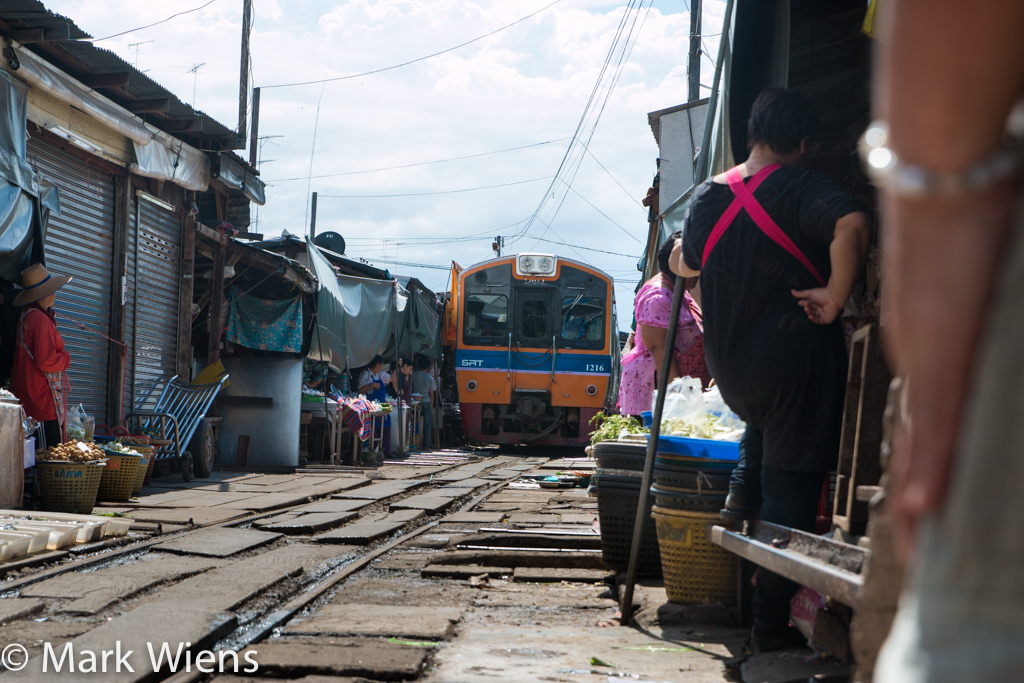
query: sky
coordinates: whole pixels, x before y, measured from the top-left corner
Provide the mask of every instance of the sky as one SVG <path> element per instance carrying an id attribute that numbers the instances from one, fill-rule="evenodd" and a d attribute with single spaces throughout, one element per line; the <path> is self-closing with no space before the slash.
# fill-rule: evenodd
<path id="1" fill-rule="evenodd" d="M 687 100 L 688 0 L 633 0 L 631 5 L 591 0 L 254 0 L 250 86 L 261 86 L 259 172 L 267 187 L 267 205 L 258 208 L 252 230 L 270 236 L 308 233 L 310 192 L 318 192 L 317 231 L 335 230 L 347 239 L 347 255 L 419 279 L 436 291 L 445 291 L 452 260 L 465 267 L 493 257 L 492 238 L 505 236 L 505 252 L 545 252 L 587 263 L 615 277 L 620 328 L 628 329 L 639 260 L 647 232 L 647 211 L 640 203 L 652 181 L 658 150 L 646 114 Z M 46 0 L 47 8 L 69 17 L 97 39 L 129 31 L 96 44 L 118 54 L 182 99 L 232 128 L 237 126 L 242 0 L 165 0 L 156 4 L 128 0 Z M 707 53 L 716 57 L 725 0 L 704 0 L 702 32 Z M 343 80 L 286 87 L 275 86 L 362 74 L 415 60 L 412 64 Z M 702 56 L 701 84 L 711 85 L 714 67 L 711 56 Z M 187 11 L 155 27 L 139 28 Z"/>

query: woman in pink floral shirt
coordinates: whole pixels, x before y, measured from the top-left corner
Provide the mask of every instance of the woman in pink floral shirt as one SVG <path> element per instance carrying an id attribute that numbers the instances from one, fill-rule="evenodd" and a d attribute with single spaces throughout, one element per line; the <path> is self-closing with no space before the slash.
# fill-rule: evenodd
<path id="1" fill-rule="evenodd" d="M 635 415 L 651 410 L 652 398 L 656 380 L 656 371 L 660 368 L 665 345 L 674 289 L 678 278 L 668 267 L 670 257 L 681 250 L 680 235 L 679 231 L 669 237 L 658 251 L 659 272 L 642 286 L 635 298 L 635 315 L 637 326 L 635 346 L 622 357 L 622 375 L 619 394 L 619 409 L 622 414 Z M 711 381 L 704 358 L 702 334 L 701 310 L 687 291 L 680 313 L 669 380 L 682 376 L 688 376 L 700 379 L 705 388 Z"/>

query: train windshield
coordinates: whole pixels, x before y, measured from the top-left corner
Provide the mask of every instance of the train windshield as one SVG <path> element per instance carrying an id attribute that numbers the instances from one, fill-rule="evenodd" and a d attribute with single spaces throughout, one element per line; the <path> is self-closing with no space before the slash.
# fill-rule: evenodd
<path id="1" fill-rule="evenodd" d="M 603 347 L 605 328 L 605 307 L 604 300 L 600 298 L 566 297 L 562 301 L 561 335 L 562 339 L 567 342 L 585 342 L 579 345 Z"/>
<path id="2" fill-rule="evenodd" d="M 503 295 L 481 294 L 469 294 L 466 298 L 464 329 L 465 343 L 473 345 L 486 345 L 503 346 L 507 344 L 508 326 L 508 298 Z"/>

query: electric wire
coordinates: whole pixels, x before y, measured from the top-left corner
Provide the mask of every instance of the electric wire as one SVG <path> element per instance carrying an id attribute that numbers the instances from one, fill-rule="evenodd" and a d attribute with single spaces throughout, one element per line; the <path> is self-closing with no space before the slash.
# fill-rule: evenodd
<path id="1" fill-rule="evenodd" d="M 613 219 L 602 211 L 574 188 L 569 185 L 569 189 L 573 192 L 580 198 L 595 210 L 611 222 L 629 237 L 640 244 L 644 244 L 644 242 L 631 233 L 631 232 Z"/>
<path id="2" fill-rule="evenodd" d="M 124 31 L 101 38 L 90 39 L 86 39 L 80 42 L 90 42 L 94 43 L 107 40 L 124 35 L 156 26 L 167 22 L 177 17 L 201 10 L 217 1 L 218 0 L 211 0 L 198 7 L 176 13 L 165 19 L 143 26 Z"/>
<path id="3" fill-rule="evenodd" d="M 494 185 L 451 190 L 415 193 L 390 194 L 370 195 L 344 195 L 318 194 L 318 198 L 389 198 L 438 195 L 462 193 L 490 189 L 506 187 L 536 182 L 549 179 L 549 177 L 543 177 L 532 179 Z"/>
<path id="4" fill-rule="evenodd" d="M 550 144 L 568 139 L 565 137 L 557 139 L 510 148 L 443 159 L 374 169 L 370 169 L 312 176 L 312 179 L 319 179 L 378 172 L 410 168 L 420 166 L 436 164 L 468 159 L 531 148 Z M 278 183 L 308 179 L 304 177 L 290 178 L 267 180 L 267 183 Z"/>
<path id="5" fill-rule="evenodd" d="M 489 37 L 514 26 L 536 15 L 563 1 L 555 0 L 549 4 L 511 23 L 473 39 L 447 49 L 398 64 L 361 73 L 318 80 L 262 86 L 265 89 L 291 87 L 346 80 L 352 79 L 396 69 L 426 60 L 461 48 Z"/>
<path id="6" fill-rule="evenodd" d="M 605 172 L 626 194 L 629 198 L 643 208 L 642 203 L 634 197 L 601 162 L 597 158 L 588 147 L 585 147 L 586 151 L 591 157 Z"/>

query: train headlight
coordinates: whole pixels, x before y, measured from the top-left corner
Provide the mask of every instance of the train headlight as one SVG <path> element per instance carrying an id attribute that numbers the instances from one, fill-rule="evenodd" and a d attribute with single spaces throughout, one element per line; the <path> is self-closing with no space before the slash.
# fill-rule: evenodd
<path id="1" fill-rule="evenodd" d="M 592 384 L 588 385 L 586 389 L 586 393 L 590 396 L 595 396 L 597 392 L 598 391 L 596 386 Z"/>
<path id="2" fill-rule="evenodd" d="M 556 271 L 557 257 L 549 254 L 541 254 L 531 253 L 529 254 L 521 254 L 517 257 L 516 264 L 517 274 L 521 276 L 525 275 L 542 276 L 554 276 Z"/>
<path id="3" fill-rule="evenodd" d="M 474 391 L 478 388 L 478 384 L 476 380 L 470 380 L 466 383 L 466 387 L 468 391 Z"/>

